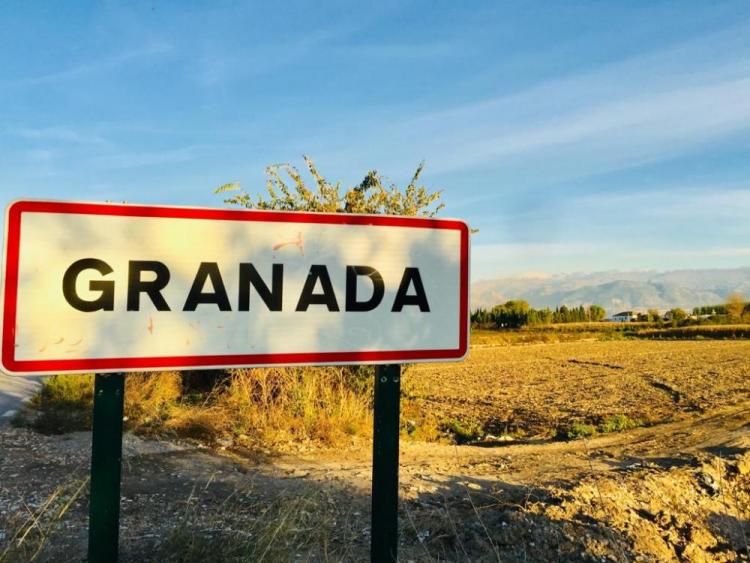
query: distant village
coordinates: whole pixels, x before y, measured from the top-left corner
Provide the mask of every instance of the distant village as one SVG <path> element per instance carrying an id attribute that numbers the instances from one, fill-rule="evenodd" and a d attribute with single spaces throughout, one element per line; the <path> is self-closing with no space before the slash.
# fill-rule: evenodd
<path id="1" fill-rule="evenodd" d="M 633 323 L 647 323 L 681 325 L 704 324 L 727 324 L 741 322 L 750 322 L 750 305 L 740 293 L 734 293 L 727 297 L 727 302 L 723 304 L 694 307 L 691 312 L 678 307 L 666 310 L 658 309 L 637 309 L 621 311 L 608 316 L 604 308 L 595 304 L 586 306 L 570 307 L 564 305 L 554 308 L 534 309 L 527 301 L 519 299 L 511 300 L 488 309 L 479 307 L 470 314 L 472 323 L 479 326 L 494 326 L 500 328 L 518 328 L 531 325 L 592 322 Z"/>
<path id="2" fill-rule="evenodd" d="M 675 320 L 708 320 L 717 315 L 715 311 L 699 314 L 695 313 L 689 314 L 680 308 L 663 311 L 655 310 L 632 310 L 620 312 L 604 320 L 610 322 L 657 322 L 661 320 L 665 322 L 669 322 Z"/>

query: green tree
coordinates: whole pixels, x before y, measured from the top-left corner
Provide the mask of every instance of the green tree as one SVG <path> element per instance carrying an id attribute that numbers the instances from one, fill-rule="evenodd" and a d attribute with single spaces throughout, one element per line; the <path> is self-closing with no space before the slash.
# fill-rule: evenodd
<path id="1" fill-rule="evenodd" d="M 602 320 L 606 317 L 606 312 L 604 308 L 597 304 L 593 304 L 589 306 L 589 317 L 592 322 L 598 322 Z"/>
<path id="2" fill-rule="evenodd" d="M 563 305 L 556 309 L 554 319 L 554 323 L 566 323 L 571 322 L 571 318 L 570 311 L 567 306 Z"/>
<path id="3" fill-rule="evenodd" d="M 483 325 L 491 321 L 491 317 L 490 312 L 483 308 L 479 308 L 471 313 L 471 322 L 479 325 Z"/>
<path id="4" fill-rule="evenodd" d="M 553 322 L 553 311 L 548 308 L 544 308 L 546 309 L 539 310 L 538 313 L 539 322 L 542 324 L 549 324 Z"/>
<path id="5" fill-rule="evenodd" d="M 224 184 L 214 191 L 218 194 L 232 194 L 225 198 L 225 203 L 254 209 L 340 213 L 359 213 L 434 217 L 443 207 L 440 191 L 432 192 L 418 182 L 424 167 L 423 162 L 418 166 L 407 186 L 402 189 L 386 180 L 375 170 L 369 171 L 358 185 L 342 190 L 340 183 L 332 184 L 320 174 L 311 158 L 303 156 L 306 166 L 315 184 L 314 189 L 308 186 L 297 168 L 289 164 L 275 164 L 267 167 L 266 195 L 259 195 L 254 198 L 237 183 Z"/>
<path id="6" fill-rule="evenodd" d="M 737 292 L 732 292 L 727 298 L 726 311 L 732 320 L 738 320 L 742 318 L 745 307 L 745 300 L 741 293 Z"/>
<path id="7" fill-rule="evenodd" d="M 670 310 L 672 320 L 676 322 L 680 322 L 685 320 L 688 316 L 687 312 L 681 308 L 674 308 Z"/>
<path id="8" fill-rule="evenodd" d="M 519 328 L 529 323 L 529 316 L 531 309 L 527 301 L 521 300 L 510 300 L 504 304 L 495 306 L 492 311 L 497 328 Z"/>

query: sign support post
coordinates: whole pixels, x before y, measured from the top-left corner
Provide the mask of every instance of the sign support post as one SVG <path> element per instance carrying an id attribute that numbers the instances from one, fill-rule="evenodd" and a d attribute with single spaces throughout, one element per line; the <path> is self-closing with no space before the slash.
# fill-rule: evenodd
<path id="1" fill-rule="evenodd" d="M 396 562 L 398 546 L 398 485 L 400 384 L 401 366 L 396 364 L 377 366 L 376 373 L 374 403 L 374 428 L 373 451 L 371 544 L 371 561 L 379 563 Z"/>
<path id="2" fill-rule="evenodd" d="M 124 397 L 124 373 L 96 374 L 94 391 L 89 519 L 88 560 L 92 563 L 111 563 L 118 561 L 120 490 L 122 450 L 122 432 Z"/>

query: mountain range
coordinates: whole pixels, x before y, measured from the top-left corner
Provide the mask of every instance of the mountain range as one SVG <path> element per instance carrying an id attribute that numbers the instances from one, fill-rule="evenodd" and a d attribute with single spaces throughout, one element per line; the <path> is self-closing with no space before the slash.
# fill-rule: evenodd
<path id="1" fill-rule="evenodd" d="M 523 299 L 536 308 L 598 304 L 605 308 L 609 316 L 623 310 L 655 308 L 662 310 L 679 307 L 689 310 L 696 306 L 724 303 L 728 294 L 736 291 L 750 297 L 750 267 L 730 269 L 697 269 L 666 271 L 611 271 L 588 273 L 554 274 L 527 274 L 505 278 L 475 282 L 471 288 L 471 300 L 472 308 L 493 306 L 511 299 Z"/>

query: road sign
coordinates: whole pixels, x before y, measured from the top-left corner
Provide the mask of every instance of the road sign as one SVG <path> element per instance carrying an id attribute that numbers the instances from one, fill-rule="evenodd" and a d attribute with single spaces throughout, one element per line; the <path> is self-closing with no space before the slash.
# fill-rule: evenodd
<path id="1" fill-rule="evenodd" d="M 2 326 L 2 367 L 10 373 L 106 372 L 274 365 L 393 363 L 462 359 L 468 347 L 469 230 L 461 221 L 405 217 L 190 208 L 18 200 L 7 208 L 6 223 Z"/>

